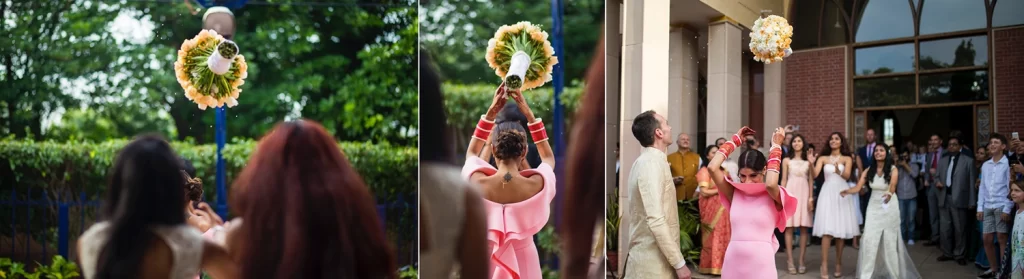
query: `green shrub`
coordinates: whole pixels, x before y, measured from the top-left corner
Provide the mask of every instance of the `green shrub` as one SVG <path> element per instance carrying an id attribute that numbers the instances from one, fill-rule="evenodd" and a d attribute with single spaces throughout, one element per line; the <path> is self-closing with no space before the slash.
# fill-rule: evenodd
<path id="1" fill-rule="evenodd" d="M 68 261 L 58 254 L 52 258 L 52 263 L 48 266 L 37 262 L 37 267 L 34 272 L 27 272 L 23 264 L 15 262 L 8 258 L 0 258 L 0 278 L 9 279 L 18 279 L 22 278 L 29 279 L 37 279 L 41 278 L 52 279 L 63 279 L 76 278 L 80 276 L 78 267 L 74 262 Z"/>
<path id="2" fill-rule="evenodd" d="M 456 135 L 457 146 L 464 148 L 481 115 L 485 113 L 488 107 L 492 103 L 497 84 L 474 84 L 470 85 L 450 84 L 443 84 L 442 89 L 444 96 L 445 109 L 449 126 Z M 543 118 L 551 136 L 553 127 L 553 111 L 554 103 L 552 86 L 547 85 L 537 89 L 524 91 L 525 97 L 536 117 Z M 575 82 L 565 87 L 561 96 L 561 101 L 564 107 L 566 137 L 571 129 L 572 120 L 579 105 L 579 101 L 583 88 L 583 84 L 579 82 Z M 429 120 L 431 116 L 425 116 L 423 120 Z"/>
<path id="3" fill-rule="evenodd" d="M 9 168 L 0 168 L 0 180 L 5 185 L 16 185 L 19 191 L 30 188 L 45 189 L 54 194 L 73 195 L 73 197 L 50 198 L 57 200 L 76 199 L 79 192 L 86 192 L 90 200 L 100 199 L 106 184 L 107 174 L 117 153 L 129 141 L 125 140 L 114 140 L 97 143 L 63 143 L 48 141 L 16 140 L 0 140 L 0 162 Z M 418 156 L 416 148 L 343 142 L 340 147 L 371 189 L 379 198 L 391 201 L 398 195 L 411 195 L 416 192 Z M 171 146 L 183 157 L 190 160 L 204 182 L 207 201 L 215 200 L 216 146 L 212 144 L 198 145 L 174 141 Z M 225 145 L 223 152 L 228 185 L 247 163 L 250 154 L 256 146 L 256 142 L 251 140 L 240 140 Z"/>

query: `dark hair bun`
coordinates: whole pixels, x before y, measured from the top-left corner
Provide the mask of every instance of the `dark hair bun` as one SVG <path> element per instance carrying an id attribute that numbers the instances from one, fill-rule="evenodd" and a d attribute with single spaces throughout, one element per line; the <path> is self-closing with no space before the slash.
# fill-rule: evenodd
<path id="1" fill-rule="evenodd" d="M 527 144 L 525 131 L 519 123 L 515 122 L 506 122 L 499 124 L 495 131 L 498 133 L 494 136 L 493 143 L 495 150 L 494 155 L 497 160 L 506 160 L 519 158 L 523 156 L 527 148 Z"/>
<path id="2" fill-rule="evenodd" d="M 200 202 L 202 198 L 203 191 L 203 183 L 201 179 L 197 177 L 195 178 L 190 177 L 186 172 L 182 171 L 185 181 L 184 189 L 186 194 L 186 198 L 191 201 Z"/>

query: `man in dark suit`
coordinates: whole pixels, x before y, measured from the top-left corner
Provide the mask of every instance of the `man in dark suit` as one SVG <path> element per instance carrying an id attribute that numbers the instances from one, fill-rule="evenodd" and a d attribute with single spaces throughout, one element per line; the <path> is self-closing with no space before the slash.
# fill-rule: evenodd
<path id="1" fill-rule="evenodd" d="M 974 224 L 971 208 L 977 205 L 977 195 L 974 189 L 974 180 L 977 176 L 975 171 L 973 158 L 962 153 L 960 138 L 952 137 L 948 140 L 947 153 L 939 160 L 933 186 L 937 191 L 940 222 L 940 248 L 943 254 L 937 261 L 956 260 L 959 265 L 966 265 L 965 255 L 968 229 Z"/>
<path id="2" fill-rule="evenodd" d="M 926 243 L 925 246 L 933 246 L 938 245 L 940 236 L 940 224 L 937 189 L 934 185 L 935 178 L 938 168 L 938 163 L 944 154 L 944 150 L 942 146 L 942 138 L 937 134 L 933 134 L 930 138 L 928 144 L 928 151 L 925 162 L 925 172 L 922 174 L 927 198 L 928 219 L 930 230 L 929 242 Z"/>
<path id="3" fill-rule="evenodd" d="M 867 145 L 859 148 L 857 151 L 856 162 L 857 168 L 862 176 L 864 174 L 866 169 L 874 166 L 875 162 L 873 158 L 874 149 L 876 145 L 876 135 L 874 129 L 868 128 L 865 133 L 865 138 Z M 871 196 L 871 191 L 870 187 L 863 187 L 859 196 L 860 204 L 861 216 L 867 216 L 866 212 Z"/>

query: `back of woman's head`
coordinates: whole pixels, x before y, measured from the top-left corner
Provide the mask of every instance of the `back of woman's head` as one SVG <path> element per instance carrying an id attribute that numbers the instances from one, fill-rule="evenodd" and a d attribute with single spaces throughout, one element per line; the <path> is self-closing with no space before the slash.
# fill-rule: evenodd
<path id="1" fill-rule="evenodd" d="M 140 136 L 125 146 L 118 154 L 113 165 L 105 199 L 100 211 L 102 220 L 109 222 L 109 240 L 101 251 L 97 265 L 96 278 L 133 278 L 139 276 L 138 264 L 155 236 L 148 230 L 154 226 L 171 226 L 184 224 L 186 216 L 181 203 L 185 198 L 182 188 L 184 181 L 181 171 L 182 165 L 168 143 L 158 136 Z"/>
<path id="2" fill-rule="evenodd" d="M 190 160 L 189 160 L 181 156 L 182 166 L 182 174 L 185 181 L 184 184 L 184 190 L 186 194 L 186 199 L 195 202 L 201 202 L 204 190 L 202 180 L 197 177 L 196 170 Z"/>
<path id="3" fill-rule="evenodd" d="M 240 263 L 242 278 L 394 278 L 396 273 L 394 253 L 386 238 L 376 213 L 375 200 L 357 172 L 345 157 L 335 141 L 319 124 L 307 121 L 294 121 L 280 124 L 262 138 L 247 164 L 233 184 L 230 205 L 235 214 L 244 220 L 233 240 L 238 250 L 236 261 Z"/>
<path id="4" fill-rule="evenodd" d="M 512 160 L 518 160 L 526 154 L 528 146 L 527 141 L 527 134 L 524 128 L 517 122 L 502 122 L 494 127 L 492 143 L 494 150 L 493 154 L 496 159 L 501 161 Z"/>
<path id="5" fill-rule="evenodd" d="M 748 149 L 741 153 L 738 161 L 738 165 L 739 169 L 749 168 L 757 172 L 764 170 L 766 166 L 766 159 L 764 155 L 759 151 L 755 149 Z"/>

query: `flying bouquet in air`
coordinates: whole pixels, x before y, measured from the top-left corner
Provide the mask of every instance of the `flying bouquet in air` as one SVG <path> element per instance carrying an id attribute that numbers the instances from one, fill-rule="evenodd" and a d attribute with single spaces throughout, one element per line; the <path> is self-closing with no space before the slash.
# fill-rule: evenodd
<path id="1" fill-rule="evenodd" d="M 558 63 L 558 59 L 554 55 L 554 50 L 548 39 L 548 33 L 540 29 L 540 27 L 529 22 L 524 21 L 513 25 L 505 25 L 499 28 L 493 38 L 489 40 L 486 55 L 486 60 L 491 68 L 495 70 L 495 74 L 504 79 L 505 85 L 508 89 L 521 90 L 527 90 L 539 87 L 552 79 L 553 66 Z"/>
<path id="2" fill-rule="evenodd" d="M 766 18 L 762 17 L 755 21 L 750 37 L 749 47 L 754 56 L 754 60 L 769 64 L 782 61 L 784 57 L 788 57 L 792 52 L 790 46 L 792 42 L 793 28 L 790 26 L 785 18 L 774 15 L 771 15 Z"/>
<path id="3" fill-rule="evenodd" d="M 185 92 L 185 96 L 191 101 L 196 103 L 200 109 L 204 110 L 208 107 L 218 108 L 225 105 L 232 107 L 238 104 L 237 100 L 241 91 L 240 86 L 244 84 L 244 80 L 247 76 L 247 66 L 244 56 L 240 54 L 238 46 L 212 30 L 203 30 L 192 39 L 184 41 L 178 52 L 178 58 L 174 65 L 177 80 Z"/>

